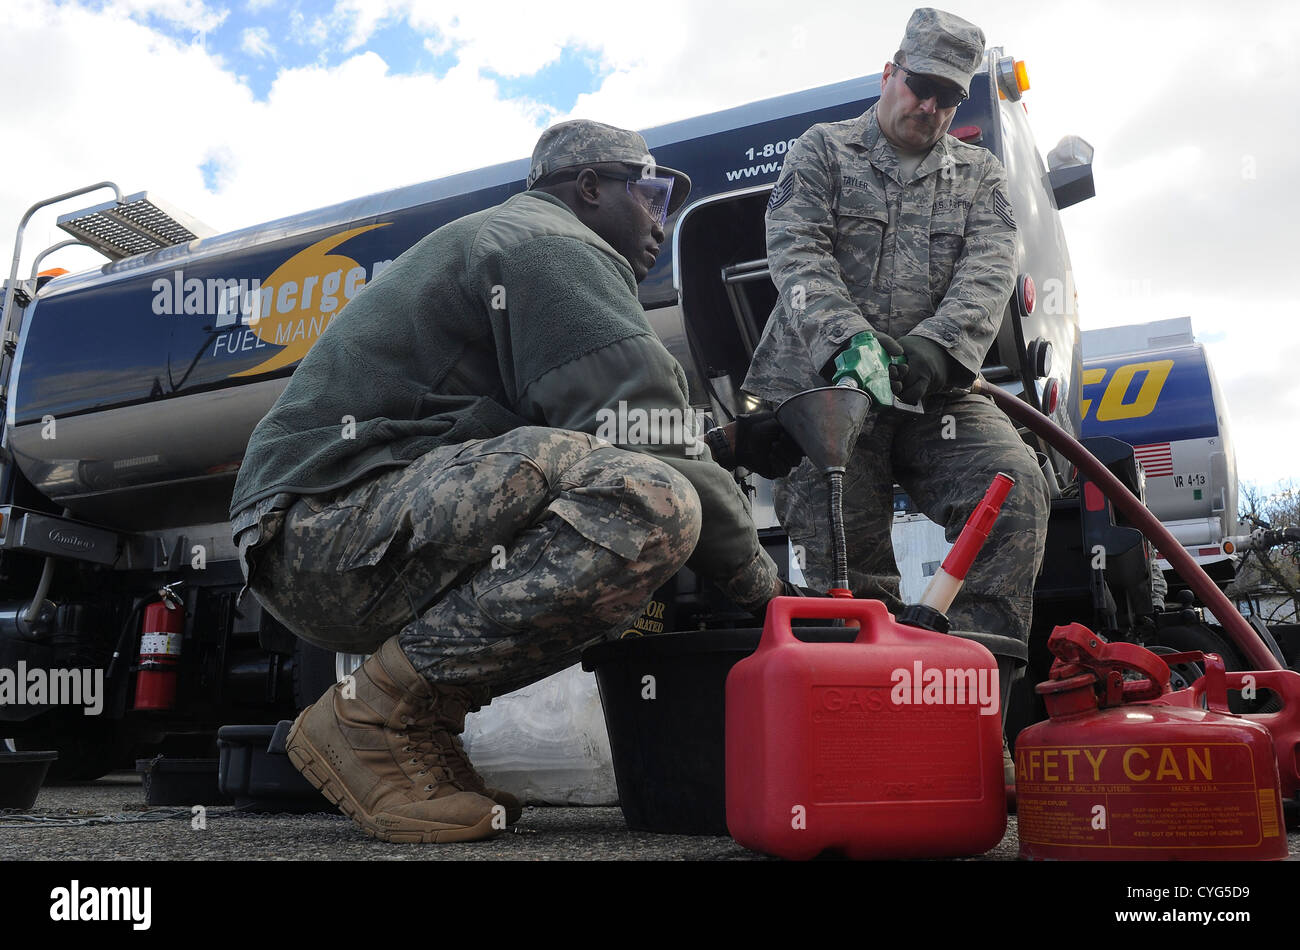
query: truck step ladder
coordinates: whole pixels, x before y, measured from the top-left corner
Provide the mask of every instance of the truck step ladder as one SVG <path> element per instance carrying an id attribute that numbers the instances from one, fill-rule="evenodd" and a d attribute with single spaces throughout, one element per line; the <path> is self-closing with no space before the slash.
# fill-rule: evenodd
<path id="1" fill-rule="evenodd" d="M 216 231 L 145 191 L 124 197 L 121 202 L 111 201 L 86 209 L 61 215 L 57 220 L 58 227 L 113 260 L 190 242 L 196 239 L 214 235 Z"/>

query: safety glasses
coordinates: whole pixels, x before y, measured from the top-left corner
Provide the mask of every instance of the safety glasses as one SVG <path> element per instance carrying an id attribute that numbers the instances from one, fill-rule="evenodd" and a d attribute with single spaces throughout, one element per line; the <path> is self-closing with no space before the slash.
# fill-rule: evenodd
<path id="1" fill-rule="evenodd" d="M 674 181 L 672 178 L 651 177 L 624 178 L 602 174 L 602 177 L 625 181 L 628 194 L 632 196 L 662 228 L 665 224 L 668 214 L 669 202 Z"/>
<path id="2" fill-rule="evenodd" d="M 906 75 L 904 80 L 908 87 L 919 100 L 924 101 L 934 97 L 939 108 L 953 108 L 968 97 L 961 89 L 949 84 L 941 83 L 927 77 L 916 74 L 896 63 L 891 63 L 895 68 L 903 71 Z"/>

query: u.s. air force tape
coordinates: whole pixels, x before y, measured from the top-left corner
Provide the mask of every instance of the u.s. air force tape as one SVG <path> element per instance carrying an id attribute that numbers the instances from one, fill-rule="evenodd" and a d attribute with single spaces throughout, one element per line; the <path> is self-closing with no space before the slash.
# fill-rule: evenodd
<path id="1" fill-rule="evenodd" d="M 789 200 L 793 193 L 794 175 L 792 173 L 783 177 L 772 190 L 767 207 L 768 212 L 776 210 Z"/>
<path id="2" fill-rule="evenodd" d="M 995 190 L 993 198 L 993 211 L 1010 227 L 1015 229 L 1016 226 L 1011 205 L 1000 188 Z"/>

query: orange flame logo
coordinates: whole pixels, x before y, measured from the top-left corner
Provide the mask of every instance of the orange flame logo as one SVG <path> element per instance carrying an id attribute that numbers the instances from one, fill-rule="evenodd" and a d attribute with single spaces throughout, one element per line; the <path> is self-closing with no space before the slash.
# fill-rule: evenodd
<path id="1" fill-rule="evenodd" d="M 266 373 L 297 362 L 305 355 L 327 326 L 366 283 L 366 270 L 349 256 L 329 254 L 331 250 L 353 237 L 389 224 L 385 223 L 363 226 L 334 234 L 300 251 L 279 267 L 262 283 L 249 326 L 261 341 L 284 347 L 269 359 L 249 369 L 231 374 L 232 378 Z"/>

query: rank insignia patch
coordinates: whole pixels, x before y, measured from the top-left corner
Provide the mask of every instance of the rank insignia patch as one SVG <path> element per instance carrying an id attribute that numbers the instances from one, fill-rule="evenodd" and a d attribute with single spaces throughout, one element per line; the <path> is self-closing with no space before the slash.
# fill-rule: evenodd
<path id="1" fill-rule="evenodd" d="M 794 177 L 793 172 L 781 179 L 772 190 L 767 207 L 768 213 L 776 210 L 789 200 L 793 193 Z"/>
<path id="2" fill-rule="evenodd" d="M 993 201 L 993 210 L 1009 227 L 1014 228 L 1016 227 L 1011 206 L 1001 189 L 997 189 L 994 194 Z"/>

